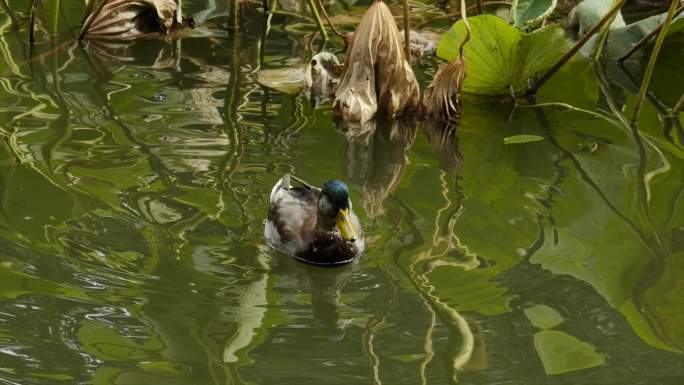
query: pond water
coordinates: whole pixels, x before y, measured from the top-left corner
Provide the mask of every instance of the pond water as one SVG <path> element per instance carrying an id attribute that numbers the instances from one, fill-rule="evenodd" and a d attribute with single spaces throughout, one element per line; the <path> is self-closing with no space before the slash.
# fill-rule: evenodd
<path id="1" fill-rule="evenodd" d="M 257 84 L 257 70 L 306 63 L 309 53 L 295 26 L 290 32 L 274 19 L 265 40 L 260 14 L 247 8 L 240 34 L 226 34 L 224 1 L 213 10 L 197 0 L 186 6 L 207 23 L 178 41 L 142 41 L 128 47 L 73 45 L 70 40 L 41 38 L 30 53 L 23 30 L 14 33 L 6 15 L 0 16 L 0 352 L 0 384 L 651 384 L 680 384 L 684 378 L 684 159 L 681 145 L 663 135 L 657 110 L 648 100 L 636 135 L 608 113 L 616 102 L 630 112 L 635 99 L 629 92 L 606 98 L 589 63 L 573 62 L 541 91 L 540 102 L 560 101 L 574 105 L 514 106 L 508 101 L 467 99 L 457 127 L 410 122 L 372 124 L 361 134 L 352 134 L 334 120 L 329 103 L 313 109 L 305 95 L 289 95 Z M 319 184 L 334 177 L 346 180 L 366 232 L 368 249 L 356 264 L 332 269 L 310 267 L 267 248 L 262 235 L 271 185 L 287 171 Z M 424 58 L 414 64 L 424 86 L 436 69 L 436 60 Z M 504 144 L 503 138 L 519 134 L 540 135 L 544 140 L 523 144 Z M 63 16 L 78 21 L 80 4 L 66 4 Z"/>

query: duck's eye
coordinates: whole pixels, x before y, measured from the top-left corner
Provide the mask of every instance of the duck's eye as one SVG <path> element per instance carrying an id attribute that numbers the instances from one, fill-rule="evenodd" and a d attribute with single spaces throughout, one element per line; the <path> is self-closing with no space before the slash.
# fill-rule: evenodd
<path id="1" fill-rule="evenodd" d="M 314 59 L 311 61 L 311 65 L 312 67 L 317 65 L 317 63 L 316 59 Z"/>

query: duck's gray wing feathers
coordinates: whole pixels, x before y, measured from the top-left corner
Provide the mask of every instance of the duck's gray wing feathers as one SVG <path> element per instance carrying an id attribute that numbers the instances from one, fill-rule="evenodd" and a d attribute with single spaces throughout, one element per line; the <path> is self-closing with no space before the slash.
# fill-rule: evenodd
<path id="1" fill-rule="evenodd" d="M 265 230 L 265 235 L 267 242 L 276 248 L 293 255 L 308 245 L 315 231 L 317 219 L 318 195 L 316 190 L 304 187 L 290 187 L 289 178 L 286 174 L 272 189 L 268 219 Z"/>

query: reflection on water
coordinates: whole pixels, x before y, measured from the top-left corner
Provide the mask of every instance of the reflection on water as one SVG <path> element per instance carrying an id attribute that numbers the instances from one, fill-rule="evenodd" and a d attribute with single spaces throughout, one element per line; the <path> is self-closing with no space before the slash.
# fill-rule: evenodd
<path id="1" fill-rule="evenodd" d="M 301 42 L 312 39 L 306 30 L 286 31 L 274 21 L 267 35 L 258 13 L 250 14 L 239 35 L 229 36 L 213 21 L 179 39 L 79 45 L 46 39 L 29 52 L 22 33 L 13 33 L 3 18 L 0 33 L 0 383 L 187 384 L 268 384 L 286 381 L 302 384 L 621 383 L 674 384 L 684 376 L 680 363 L 684 347 L 682 302 L 684 242 L 684 155 L 662 133 L 654 108 L 645 109 L 643 134 L 636 134 L 600 116 L 556 106 L 514 109 L 491 102 L 466 103 L 458 126 L 408 120 L 370 122 L 353 128 L 334 121 L 328 104 L 314 110 L 303 95 L 289 96 L 256 83 L 258 68 L 307 63 L 311 54 Z M 270 186 L 285 171 L 317 183 L 338 176 L 348 181 L 368 234 L 369 250 L 357 263 L 341 268 L 324 269 L 303 265 L 267 248 L 261 234 Z M 584 108 L 620 106 L 596 81 L 572 96 Z M 543 135 L 544 142 L 504 146 L 502 138 L 522 133 Z M 434 71 L 432 64 L 420 64 L 419 73 Z M 562 92 L 562 85 L 551 86 L 549 93 Z"/>

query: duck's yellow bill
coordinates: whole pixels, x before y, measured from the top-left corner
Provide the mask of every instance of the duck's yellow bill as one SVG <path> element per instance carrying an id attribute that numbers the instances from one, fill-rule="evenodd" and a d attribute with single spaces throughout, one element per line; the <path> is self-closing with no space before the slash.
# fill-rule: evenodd
<path id="1" fill-rule="evenodd" d="M 350 217 L 349 213 L 349 209 L 344 209 L 339 211 L 336 220 L 337 227 L 338 227 L 343 238 L 346 240 L 353 242 L 357 239 L 356 231 Z"/>

